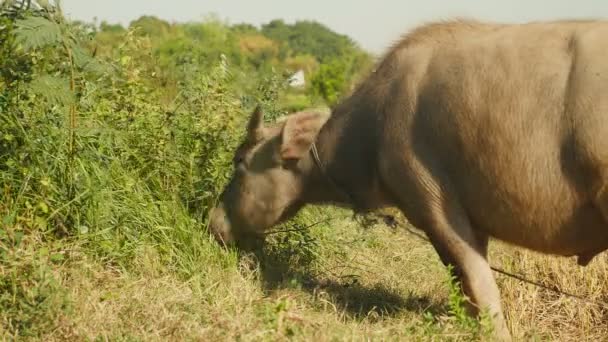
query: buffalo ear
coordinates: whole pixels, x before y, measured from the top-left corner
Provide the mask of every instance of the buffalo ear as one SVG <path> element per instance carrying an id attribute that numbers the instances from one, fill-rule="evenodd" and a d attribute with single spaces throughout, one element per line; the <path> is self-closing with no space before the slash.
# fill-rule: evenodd
<path id="1" fill-rule="evenodd" d="M 323 126 L 329 118 L 330 114 L 314 112 L 301 112 L 290 115 L 285 121 L 281 135 L 281 140 L 280 155 L 282 160 L 298 160 L 305 156 L 309 151 L 317 136 Z"/>
<path id="2" fill-rule="evenodd" d="M 263 133 L 264 127 L 263 122 L 264 118 L 264 114 L 259 104 L 252 113 L 247 126 L 247 141 L 254 143 L 260 141 L 263 137 Z"/>

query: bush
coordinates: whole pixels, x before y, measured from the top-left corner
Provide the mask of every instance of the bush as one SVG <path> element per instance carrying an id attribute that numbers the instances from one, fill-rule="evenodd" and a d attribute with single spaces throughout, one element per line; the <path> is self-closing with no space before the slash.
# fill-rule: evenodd
<path id="1" fill-rule="evenodd" d="M 56 276 L 59 266 L 72 260 L 62 244 L 76 244 L 97 261 L 136 272 L 133 261 L 144 246 L 154 248 L 165 268 L 184 278 L 205 278 L 209 267 L 237 268 L 236 252 L 222 253 L 206 232 L 207 214 L 231 173 L 232 152 L 244 133 L 244 123 L 254 106 L 261 102 L 269 122 L 286 113 L 285 108 L 302 108 L 307 102 L 302 96 L 281 101 L 287 87 L 287 77 L 267 64 L 255 72 L 230 65 L 231 58 L 212 54 L 202 64 L 197 58 L 183 59 L 170 67 L 174 74 L 162 73 L 162 58 L 156 54 L 157 38 L 139 34 L 138 28 L 100 32 L 106 40 L 111 33 L 113 48 L 96 55 L 95 29 L 65 21 L 60 11 L 2 15 L 0 26 L 0 271 L 0 331 L 8 332 L 8 336 L 39 336 L 53 327 L 70 309 L 68 293 Z M 306 230 L 319 215 L 306 210 L 294 220 L 276 229 L 300 228 L 271 236 L 265 251 L 270 258 L 299 272 L 316 267 L 316 236 Z M 204 35 L 210 32 L 191 25 L 188 35 Z M 161 42 L 174 32 L 175 27 L 163 27 Z"/>
<path id="2" fill-rule="evenodd" d="M 0 306 L 2 330 L 8 331 L 10 336 L 42 333 L 68 305 L 62 304 L 61 288 L 52 275 L 53 264 L 37 260 L 30 252 L 57 241 L 78 239 L 99 260 L 129 268 L 134 254 L 142 244 L 155 244 L 166 265 L 186 278 L 200 272 L 200 266 L 226 262 L 222 256 L 214 252 L 204 228 L 207 212 L 229 174 L 231 152 L 241 135 L 240 124 L 246 111 L 231 84 L 229 66 L 220 60 L 213 69 L 201 69 L 194 65 L 186 65 L 188 77 L 178 84 L 178 95 L 170 105 L 163 105 L 163 88 L 156 87 L 155 66 L 146 39 L 127 32 L 120 49 L 108 59 L 94 58 L 82 39 L 87 34 L 58 16 L 45 15 L 11 19 L 5 17 L 0 46 L 0 67 L 3 71 L 0 92 L 0 255 Z M 26 254 L 17 240 L 31 241 Z M 69 257 L 51 253 L 45 260 Z"/>
<path id="3" fill-rule="evenodd" d="M 335 60 L 328 64 L 322 64 L 317 71 L 311 78 L 310 87 L 311 93 L 315 96 L 320 97 L 331 106 L 337 103 L 343 93 L 347 88 L 348 85 L 346 76 L 347 66 L 342 61 Z"/>

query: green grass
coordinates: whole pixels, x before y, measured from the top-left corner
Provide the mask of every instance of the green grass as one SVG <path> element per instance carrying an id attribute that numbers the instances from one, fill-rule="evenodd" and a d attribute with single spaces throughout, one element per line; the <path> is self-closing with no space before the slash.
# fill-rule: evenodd
<path id="1" fill-rule="evenodd" d="M 312 228 L 308 235 L 316 242 L 308 244 L 310 251 L 282 249 L 278 246 L 295 245 L 302 237 L 277 234 L 263 253 L 244 255 L 220 248 L 203 234 L 201 227 L 180 223 L 171 229 L 193 237 L 192 245 L 172 235 L 163 240 L 142 242 L 133 248 L 125 265 L 104 261 L 88 250 L 89 238 L 83 237 L 70 242 L 48 243 L 27 235 L 19 246 L 10 249 L 11 261 L 1 266 L 4 292 L 0 317 L 5 338 L 13 336 L 46 340 L 302 340 L 411 340 L 460 341 L 483 340 L 488 329 L 487 320 L 473 321 L 459 310 L 460 298 L 446 271 L 429 245 L 403 231 L 379 225 L 366 228 L 347 218 L 341 218 L 329 225 Z M 606 311 L 497 275 L 512 332 L 518 340 L 601 340 L 606 333 Z M 520 251 L 494 243 L 491 248 L 494 262 L 557 284 L 562 289 L 583 294 L 598 301 L 605 298 L 608 260 L 602 256 L 583 271 L 573 262 Z M 342 212 L 324 212 L 327 216 L 345 217 Z M 174 249 L 169 258 L 166 249 Z"/>

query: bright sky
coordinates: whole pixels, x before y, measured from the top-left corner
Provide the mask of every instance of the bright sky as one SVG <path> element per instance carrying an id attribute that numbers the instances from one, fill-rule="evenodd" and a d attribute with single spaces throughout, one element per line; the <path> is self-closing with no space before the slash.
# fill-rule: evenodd
<path id="1" fill-rule="evenodd" d="M 61 0 L 64 10 L 70 18 L 90 21 L 95 17 L 101 20 L 126 24 L 142 15 L 154 15 L 169 21 L 184 21 L 199 20 L 212 13 L 216 14 L 230 23 L 246 22 L 258 25 L 279 17 L 290 23 L 299 19 L 311 19 L 321 22 L 336 31 L 351 36 L 366 49 L 377 53 L 381 52 L 408 30 L 417 25 L 429 21 L 459 16 L 506 22 L 522 22 L 532 20 L 571 18 L 608 18 L 608 0 L 602 0 L 409 0 L 297 0 L 119 0 Z"/>

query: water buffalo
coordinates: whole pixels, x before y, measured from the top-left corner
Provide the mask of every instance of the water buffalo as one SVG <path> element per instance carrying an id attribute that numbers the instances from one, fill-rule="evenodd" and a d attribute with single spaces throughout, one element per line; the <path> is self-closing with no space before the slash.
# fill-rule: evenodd
<path id="1" fill-rule="evenodd" d="M 264 126 L 262 111 L 255 111 L 249 121 L 247 137 L 235 154 L 235 174 L 211 214 L 210 231 L 221 241 L 228 243 L 256 234 L 292 216 L 306 204 L 325 204 L 347 206 L 359 211 L 391 206 L 399 208 L 412 224 L 425 232 L 444 263 L 453 265 L 474 308 L 487 308 L 492 316 L 497 339 L 511 340 L 502 311 L 499 292 L 487 260 L 487 245 L 490 237 L 543 253 L 565 256 L 578 256 L 579 264 L 584 265 L 608 247 L 608 21 L 560 21 L 519 24 L 498 24 L 464 20 L 455 20 L 428 24 L 415 29 L 392 47 L 369 76 L 328 115 L 310 111 L 291 114 L 282 122 Z"/>

